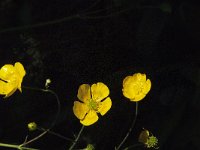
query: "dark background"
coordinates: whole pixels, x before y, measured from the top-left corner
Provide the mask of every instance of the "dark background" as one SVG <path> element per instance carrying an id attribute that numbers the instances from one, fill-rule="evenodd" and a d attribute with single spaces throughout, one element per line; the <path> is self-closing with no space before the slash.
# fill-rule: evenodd
<path id="1" fill-rule="evenodd" d="M 124 98 L 121 91 L 123 78 L 128 75 L 138 72 L 146 73 L 148 78 L 152 81 L 152 89 L 145 99 L 139 102 L 139 113 L 135 127 L 124 147 L 136 144 L 140 132 L 145 128 L 152 132 L 158 138 L 160 150 L 196 150 L 200 149 L 200 127 L 200 70 L 199 59 L 200 37 L 200 9 L 198 3 L 192 0 L 125 0 L 50 0 L 46 1 L 24 0 L 19 1 L 11 0 L 0 0 L 0 66 L 7 64 L 13 64 L 19 60 L 24 66 L 27 72 L 22 85 L 27 86 L 44 88 L 45 80 L 49 77 L 52 81 L 50 88 L 58 94 L 61 102 L 61 113 L 55 126 L 52 130 L 70 138 L 77 134 L 81 127 L 79 121 L 73 114 L 72 109 L 79 85 L 85 83 L 92 84 L 100 81 L 105 83 L 110 88 L 110 94 L 113 104 L 111 110 L 103 117 L 99 116 L 99 121 L 85 129 L 76 148 L 84 148 L 89 143 L 93 144 L 97 150 L 107 150 L 112 149 L 121 142 L 127 132 L 133 119 L 135 111 L 135 104 Z M 0 99 L 0 143 L 22 144 L 27 134 L 30 138 L 39 135 L 39 131 L 29 132 L 26 127 L 29 122 L 34 121 L 47 129 L 55 117 L 56 109 L 55 98 L 49 94 L 23 89 L 23 93 L 16 92 L 9 99 Z M 51 135 L 47 135 L 28 146 L 44 150 L 66 150 L 72 143 Z M 144 149 L 142 146 L 134 149 Z M 6 150 L 8 148 L 0 148 Z"/>

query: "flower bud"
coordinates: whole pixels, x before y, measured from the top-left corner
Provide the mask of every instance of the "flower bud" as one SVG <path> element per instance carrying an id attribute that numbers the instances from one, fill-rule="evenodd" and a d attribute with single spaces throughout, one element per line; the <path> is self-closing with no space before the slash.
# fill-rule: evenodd
<path id="1" fill-rule="evenodd" d="M 37 129 L 37 124 L 34 122 L 30 122 L 29 124 L 28 122 L 28 126 L 27 124 L 29 131 L 33 131 Z"/>

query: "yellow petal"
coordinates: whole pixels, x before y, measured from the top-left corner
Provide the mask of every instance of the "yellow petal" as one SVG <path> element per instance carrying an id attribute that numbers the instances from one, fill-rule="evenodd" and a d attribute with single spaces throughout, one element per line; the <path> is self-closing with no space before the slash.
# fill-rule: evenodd
<path id="1" fill-rule="evenodd" d="M 109 95 L 109 90 L 107 86 L 103 83 L 101 82 L 96 83 L 98 84 L 93 84 L 91 87 L 92 99 L 97 102 L 99 102 L 105 98 Z"/>
<path id="2" fill-rule="evenodd" d="M 1 95 L 5 95 L 4 99 L 5 98 L 10 96 L 17 90 L 16 86 L 11 83 L 7 83 L 0 80 L 0 93 Z"/>
<path id="3" fill-rule="evenodd" d="M 127 76 L 123 81 L 123 87 L 122 91 L 124 96 L 131 99 L 134 98 L 137 92 L 134 87 L 136 85 L 135 78 L 136 80 L 136 76 Z"/>
<path id="4" fill-rule="evenodd" d="M 74 102 L 73 111 L 75 115 L 78 119 L 83 119 L 88 111 L 89 111 L 89 109 L 86 104 L 82 103 L 78 101 L 76 101 Z"/>
<path id="5" fill-rule="evenodd" d="M 20 62 L 16 62 L 14 66 L 17 72 L 19 73 L 21 79 L 22 78 L 24 77 L 26 73 L 23 66 Z"/>
<path id="6" fill-rule="evenodd" d="M 151 82 L 148 78 L 144 86 L 143 93 L 147 94 L 150 90 L 151 88 Z"/>
<path id="7" fill-rule="evenodd" d="M 11 77 L 15 72 L 15 70 L 13 66 L 14 65 L 12 65 L 7 64 L 3 66 L 0 70 L 0 79 L 7 81 L 9 81 Z"/>
<path id="8" fill-rule="evenodd" d="M 4 98 L 6 98 L 12 95 L 17 89 L 15 86 L 10 92 L 6 94 Z"/>
<path id="9" fill-rule="evenodd" d="M 19 83 L 17 88 L 18 88 L 19 91 L 22 92 L 21 85 L 21 83 Z"/>
<path id="10" fill-rule="evenodd" d="M 122 90 L 123 94 L 126 98 L 133 99 L 135 96 L 136 95 L 134 90 L 131 90 L 131 88 L 123 88 Z"/>
<path id="11" fill-rule="evenodd" d="M 142 91 L 141 91 L 136 95 L 135 96 L 132 100 L 131 98 L 131 101 L 139 101 L 143 99 L 150 90 L 151 88 L 151 82 L 148 78 L 146 82 L 143 86 Z"/>
<path id="12" fill-rule="evenodd" d="M 147 82 L 146 81 L 146 74 L 137 73 L 132 76 L 136 75 L 137 77 L 137 81 L 143 83 Z"/>
<path id="13" fill-rule="evenodd" d="M 100 106 L 98 110 L 98 111 L 102 116 L 106 114 L 109 109 L 110 111 L 111 105 L 112 107 L 112 102 L 109 96 L 108 99 L 107 97 L 104 101 L 100 102 Z"/>
<path id="14" fill-rule="evenodd" d="M 91 86 L 87 84 L 83 84 L 79 86 L 77 98 L 78 96 L 79 100 L 81 100 L 83 102 L 88 103 L 88 102 L 91 98 L 90 87 Z"/>
<path id="15" fill-rule="evenodd" d="M 97 123 L 98 117 L 98 116 L 96 112 L 92 110 L 91 110 L 87 113 L 89 114 L 86 114 L 85 118 L 79 122 L 81 123 L 85 126 L 88 126 L 94 124 L 96 121 Z"/>
<path id="16" fill-rule="evenodd" d="M 6 95 L 8 93 L 7 88 L 7 83 L 0 80 L 0 94 L 2 95 Z"/>
<path id="17" fill-rule="evenodd" d="M 129 100 L 136 102 L 141 100 L 147 95 L 145 94 L 141 92 L 141 94 L 140 92 L 137 96 L 136 94 L 135 97 Z"/>

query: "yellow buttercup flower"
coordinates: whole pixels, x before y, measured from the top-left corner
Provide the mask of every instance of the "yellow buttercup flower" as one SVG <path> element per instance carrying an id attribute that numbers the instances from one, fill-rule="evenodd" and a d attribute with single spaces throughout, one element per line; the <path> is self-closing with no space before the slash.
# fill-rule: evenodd
<path id="1" fill-rule="evenodd" d="M 14 66 L 10 64 L 8 64 L 4 65 L 0 70 L 0 94 L 5 96 L 4 98 L 11 96 L 18 88 L 20 92 L 22 92 L 21 87 L 22 80 L 26 73 L 23 66 L 20 62 L 16 62 Z"/>
<path id="2" fill-rule="evenodd" d="M 150 90 L 151 88 L 151 82 L 148 78 L 146 81 L 146 76 L 145 74 L 137 73 L 136 73 L 131 76 L 127 76 L 123 81 L 123 87 L 122 91 L 124 96 L 132 101 L 139 101 L 143 99 Z"/>
<path id="3" fill-rule="evenodd" d="M 98 82 L 97 84 L 93 84 L 90 88 L 90 85 L 88 84 L 84 84 L 80 85 L 77 96 L 80 101 L 76 101 L 74 102 L 73 111 L 75 115 L 80 121 L 84 126 L 88 126 L 97 122 L 98 118 L 97 112 L 98 114 L 99 112 L 102 116 L 106 114 L 109 109 L 111 108 L 112 102 L 110 98 L 109 96 L 108 98 L 109 93 L 109 89 L 108 88 L 104 83 Z"/>

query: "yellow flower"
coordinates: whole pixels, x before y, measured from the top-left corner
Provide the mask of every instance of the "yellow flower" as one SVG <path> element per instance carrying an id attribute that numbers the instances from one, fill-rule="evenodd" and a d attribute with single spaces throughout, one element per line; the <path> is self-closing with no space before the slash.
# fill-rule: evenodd
<path id="1" fill-rule="evenodd" d="M 146 81 L 146 76 L 145 74 L 137 73 L 136 73 L 131 76 L 127 76 L 123 81 L 123 87 L 122 91 L 124 96 L 132 101 L 139 101 L 143 99 L 150 90 L 151 88 L 151 82 L 148 78 Z"/>
<path id="2" fill-rule="evenodd" d="M 8 64 L 4 65 L 0 70 L 0 94 L 5 96 L 4 98 L 11 96 L 18 88 L 20 92 L 22 92 L 21 87 L 22 80 L 26 73 L 23 66 L 20 62 L 16 62 L 14 66 L 10 64 Z"/>
<path id="3" fill-rule="evenodd" d="M 77 96 L 80 101 L 76 101 L 74 102 L 73 111 L 75 115 L 80 121 L 84 126 L 88 126 L 97 122 L 98 118 L 97 112 L 98 114 L 99 112 L 102 116 L 106 114 L 109 109 L 111 108 L 112 102 L 110 98 L 109 96 L 108 98 L 109 92 L 109 91 L 108 87 L 104 84 L 100 82 L 96 83 L 98 84 L 94 84 L 90 87 L 91 86 L 87 84 L 83 84 L 79 87 Z"/>
<path id="4" fill-rule="evenodd" d="M 148 148 L 153 148 L 158 149 L 159 148 L 158 145 L 158 139 L 154 136 L 153 135 L 151 132 L 151 136 L 148 130 L 144 129 L 140 134 L 138 140 L 138 141 L 142 143 Z"/>

